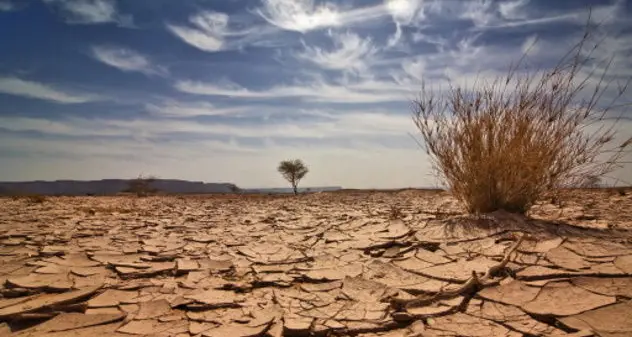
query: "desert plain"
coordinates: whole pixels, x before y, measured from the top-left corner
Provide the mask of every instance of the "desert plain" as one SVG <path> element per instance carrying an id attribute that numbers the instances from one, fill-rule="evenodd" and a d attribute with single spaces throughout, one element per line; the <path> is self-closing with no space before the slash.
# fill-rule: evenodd
<path id="1" fill-rule="evenodd" d="M 48 197 L 44 200 L 0 198 L 0 336 L 208 336 L 403 336 L 632 336 L 632 192 L 609 189 L 564 190 L 564 202 L 545 201 L 534 206 L 526 218 L 502 212 L 481 216 L 469 216 L 447 192 L 418 190 L 325 192 L 295 196 L 239 195 L 182 196 Z"/>

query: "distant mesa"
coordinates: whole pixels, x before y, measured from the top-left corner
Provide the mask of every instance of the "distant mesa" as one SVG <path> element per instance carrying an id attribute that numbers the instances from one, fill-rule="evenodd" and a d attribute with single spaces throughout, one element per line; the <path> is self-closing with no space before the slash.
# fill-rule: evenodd
<path id="1" fill-rule="evenodd" d="M 43 195 L 63 195 L 67 196 L 106 195 L 115 195 L 123 193 L 129 190 L 130 184 L 134 179 L 104 179 L 102 180 L 81 181 L 75 180 L 37 181 L 9 182 L 0 182 L 0 195 L 32 194 Z M 291 189 L 281 188 L 239 189 L 235 184 L 229 183 L 206 183 L 199 181 L 193 181 L 169 179 L 155 179 L 150 183 L 150 187 L 155 190 L 165 194 L 200 194 L 223 193 L 233 193 L 238 190 L 241 193 L 292 193 Z M 342 187 L 311 187 L 300 190 L 311 192 L 340 190 Z"/>

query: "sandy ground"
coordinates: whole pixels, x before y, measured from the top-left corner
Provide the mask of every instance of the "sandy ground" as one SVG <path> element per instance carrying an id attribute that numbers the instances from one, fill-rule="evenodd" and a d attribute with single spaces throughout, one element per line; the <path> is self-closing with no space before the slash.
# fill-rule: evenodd
<path id="1" fill-rule="evenodd" d="M 609 190 L 566 191 L 571 200 L 562 205 L 542 204 L 534 207 L 531 221 L 502 212 L 481 218 L 464 216 L 457 202 L 444 192 L 406 190 L 395 192 L 336 192 L 298 196 L 268 196 L 58 197 L 40 203 L 0 198 L 0 336 L 311 336 L 632 336 L 632 192 L 625 196 Z"/>

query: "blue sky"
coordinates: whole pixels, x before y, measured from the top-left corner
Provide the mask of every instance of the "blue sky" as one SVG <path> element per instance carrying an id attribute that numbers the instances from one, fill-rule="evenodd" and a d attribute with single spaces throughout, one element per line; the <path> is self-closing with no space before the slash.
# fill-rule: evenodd
<path id="1" fill-rule="evenodd" d="M 419 93 L 421 78 L 431 85 L 464 84 L 502 74 L 537 38 L 537 44 L 529 51 L 528 65 L 547 68 L 580 37 L 591 5 L 593 21 L 603 22 L 600 32 L 604 47 L 598 58 L 614 57 L 611 73 L 621 76 L 632 76 L 632 11 L 629 1 L 547 0 L 488 1 L 442 0 L 343 0 L 337 1 L 281 0 L 0 0 L 0 180 L 132 178 L 141 173 L 167 178 L 233 182 L 242 187 L 269 187 L 286 185 L 275 169 L 281 159 L 302 158 L 311 169 L 303 185 L 337 185 L 360 188 L 381 188 L 435 185 L 428 159 L 408 133 L 417 134 L 411 118 L 409 102 Z M 632 121 L 621 121 L 622 137 L 632 135 Z M 630 166 L 614 175 L 632 181 Z"/>

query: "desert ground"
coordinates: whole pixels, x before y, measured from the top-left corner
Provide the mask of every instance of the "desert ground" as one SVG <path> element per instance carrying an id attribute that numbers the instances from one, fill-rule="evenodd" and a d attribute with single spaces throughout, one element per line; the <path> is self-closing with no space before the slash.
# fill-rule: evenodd
<path id="1" fill-rule="evenodd" d="M 543 202 L 535 206 L 527 218 L 501 212 L 477 217 L 465 215 L 458 202 L 445 192 L 413 190 L 386 192 L 341 191 L 294 196 L 247 195 L 123 197 L 49 197 L 43 200 L 0 198 L 0 336 L 253 336 L 632 336 L 632 191 L 600 190 L 565 190 L 564 202 Z"/>

